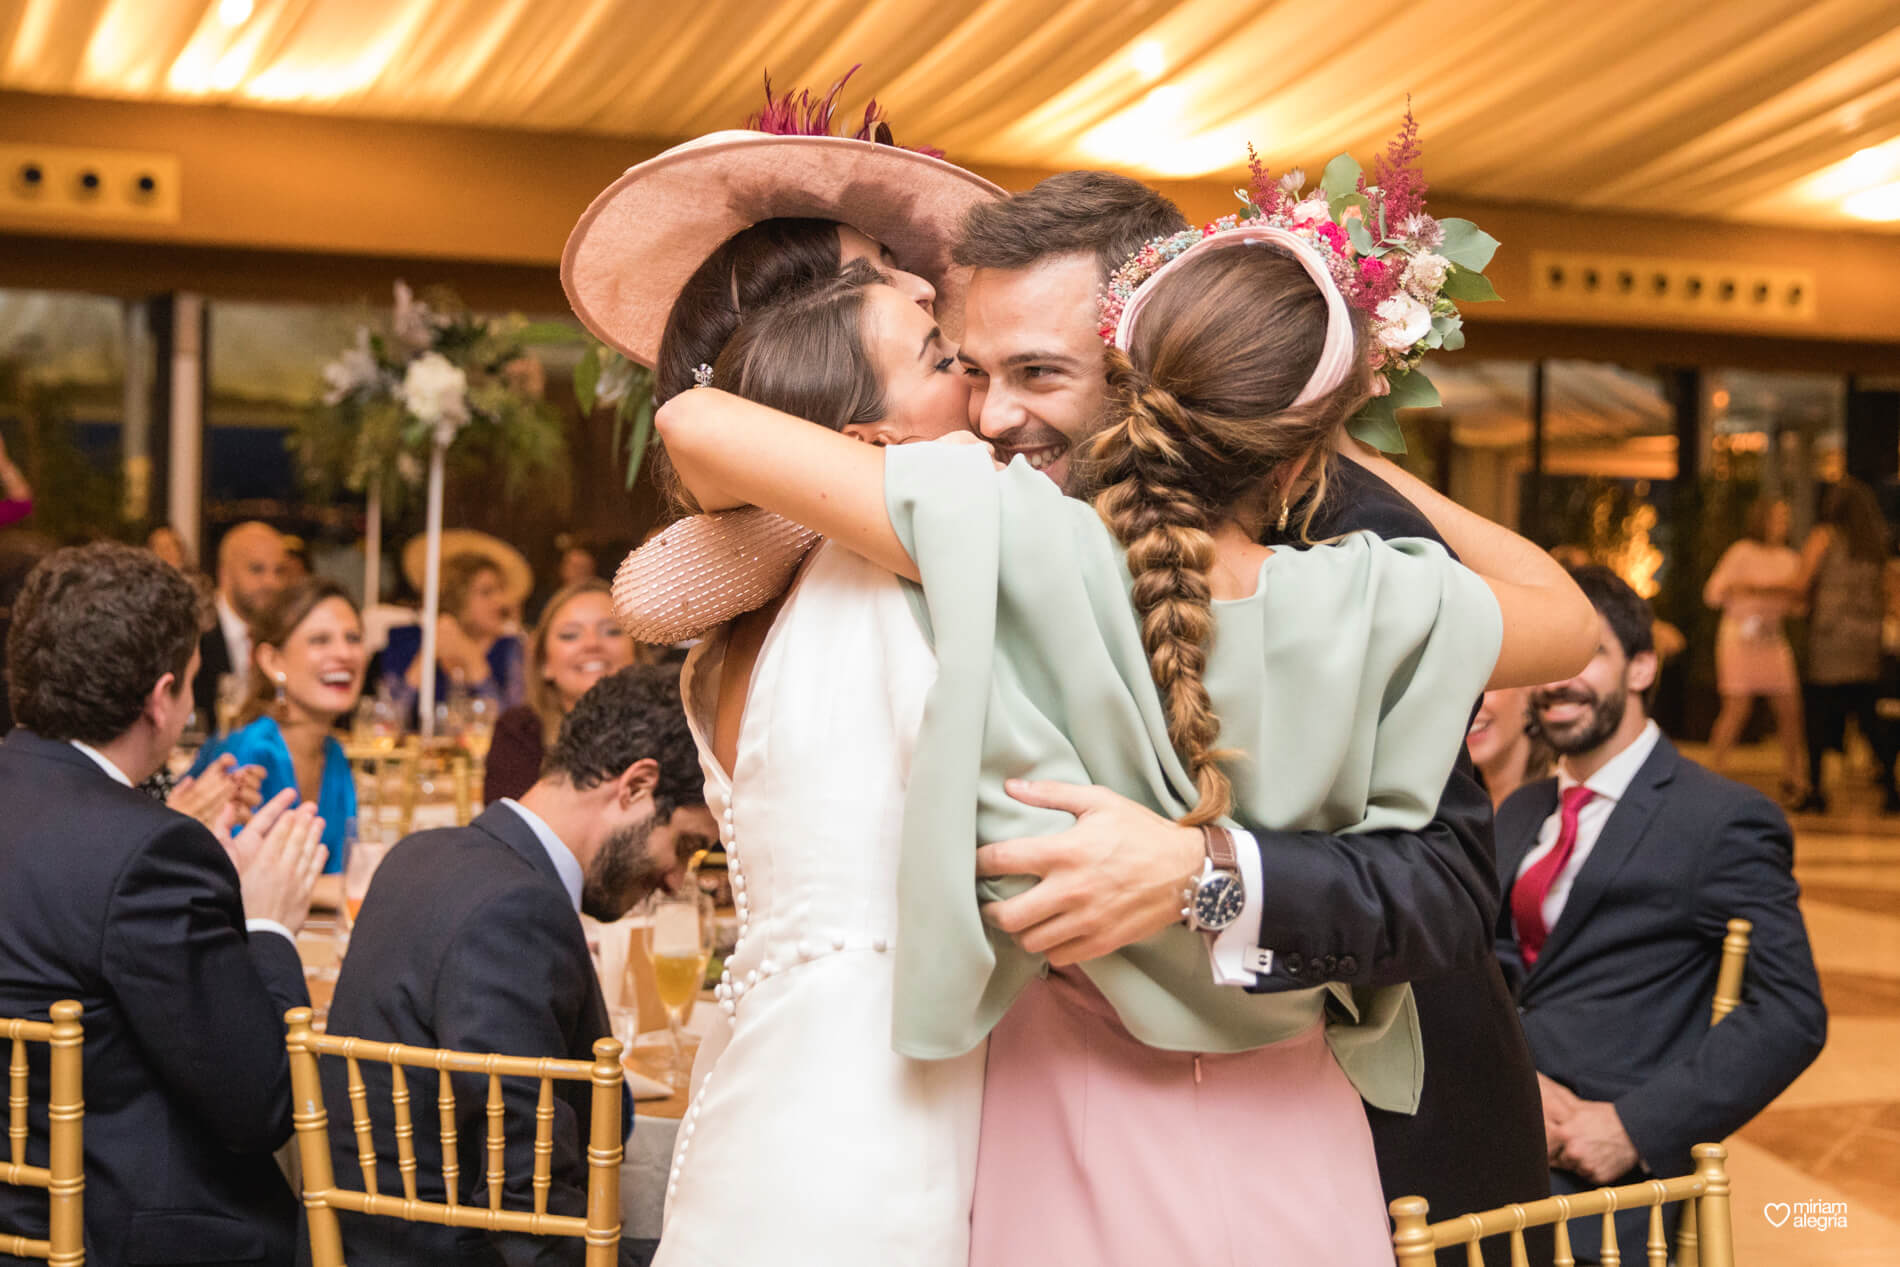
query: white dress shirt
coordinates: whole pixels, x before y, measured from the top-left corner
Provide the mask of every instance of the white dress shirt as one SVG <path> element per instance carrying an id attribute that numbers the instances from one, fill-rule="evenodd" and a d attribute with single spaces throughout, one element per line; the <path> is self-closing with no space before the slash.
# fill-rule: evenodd
<path id="1" fill-rule="evenodd" d="M 1216 984 L 1250 986 L 1257 984 L 1257 972 L 1270 970 L 1272 954 L 1259 948 L 1262 872 L 1258 841 L 1249 832 L 1234 829 L 1229 831 L 1234 843 L 1238 869 L 1244 893 L 1244 904 L 1240 915 L 1224 930 L 1215 936 L 1210 947 L 1210 958 Z M 1212 872 L 1211 859 L 1204 867 L 1204 876 Z"/>
<path id="2" fill-rule="evenodd" d="M 243 677 L 249 677 L 252 645 L 248 622 L 236 612 L 221 592 L 215 597 L 215 608 L 222 635 L 230 657 L 230 672 Z"/>
<path id="3" fill-rule="evenodd" d="M 1577 836 L 1571 857 L 1552 882 L 1540 909 L 1546 931 L 1555 929 L 1575 881 L 1618 802 L 1623 799 L 1632 780 L 1650 756 L 1660 738 L 1660 727 L 1651 719 L 1635 740 L 1582 783 L 1596 795 L 1579 810 Z M 1558 841 L 1562 820 L 1561 795 L 1579 783 L 1560 766 L 1558 777 L 1560 807 L 1541 826 L 1535 846 L 1525 856 L 1517 870 L 1517 878 L 1552 852 Z"/>
<path id="4" fill-rule="evenodd" d="M 529 827 L 551 859 L 576 912 L 580 912 L 584 878 L 580 865 L 574 854 L 542 818 L 513 799 L 503 797 L 500 802 L 516 814 Z"/>
<path id="5" fill-rule="evenodd" d="M 114 781 L 128 788 L 136 787 L 130 779 L 110 758 L 84 742 L 75 739 L 68 741 L 70 745 L 85 755 Z M 247 932 L 267 931 L 278 934 L 295 943 L 295 938 L 288 928 L 277 921 L 263 918 L 246 918 Z"/>

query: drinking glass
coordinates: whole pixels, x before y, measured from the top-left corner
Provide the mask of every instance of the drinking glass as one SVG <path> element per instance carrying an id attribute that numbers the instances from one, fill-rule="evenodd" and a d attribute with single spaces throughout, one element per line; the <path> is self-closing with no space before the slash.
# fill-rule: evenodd
<path id="1" fill-rule="evenodd" d="M 670 1067 L 667 1071 L 675 1088 L 684 1086 L 690 1076 L 681 1021 L 685 1008 L 698 995 L 713 947 L 715 927 L 713 906 L 709 898 L 693 884 L 678 892 L 657 894 L 652 904 L 651 919 L 646 928 L 646 944 L 653 967 L 657 994 L 666 1012 L 670 1043 Z"/>
<path id="2" fill-rule="evenodd" d="M 216 734 L 227 734 L 236 728 L 236 720 L 243 710 L 249 683 L 245 676 L 235 673 L 227 673 L 219 676 L 216 691 Z"/>
<path id="3" fill-rule="evenodd" d="M 375 872 L 387 854 L 389 846 L 375 839 L 359 839 L 350 843 L 347 852 L 343 881 L 345 904 L 345 921 L 352 930 L 368 891 Z"/>

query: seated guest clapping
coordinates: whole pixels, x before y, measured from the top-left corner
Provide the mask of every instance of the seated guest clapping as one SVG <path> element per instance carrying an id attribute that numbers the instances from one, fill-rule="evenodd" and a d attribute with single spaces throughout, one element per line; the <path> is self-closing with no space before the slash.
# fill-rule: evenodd
<path id="1" fill-rule="evenodd" d="M 1759 792 L 1716 775 L 1680 755 L 1647 714 L 1645 695 L 1657 675 L 1649 609 L 1635 591 L 1607 568 L 1590 566 L 1572 573 L 1602 617 L 1598 649 L 1582 674 L 1532 693 L 1533 724 L 1560 757 L 1557 777 L 1521 787 L 1498 811 L 1496 841 L 1504 896 L 1498 945 L 1540 1076 L 1553 1192 L 1561 1193 L 1691 1172 L 1694 1144 L 1720 1141 L 1762 1110 L 1814 1060 L 1825 1039 L 1826 1017 L 1793 877 L 1791 835 L 1783 813 Z M 1728 919 L 1753 921 L 1753 942 L 1739 1007 L 1711 1030 L 1711 1004 Z M 1569 1231 L 1579 1263 L 1598 1259 L 1599 1220 L 1574 1221 Z M 1616 1216 L 1623 1253 L 1644 1244 L 1644 1211 Z"/>
<path id="2" fill-rule="evenodd" d="M 549 601 L 531 635 L 527 651 L 526 702 L 503 713 L 496 725 L 484 772 L 484 794 L 488 802 L 521 795 L 537 781 L 547 746 L 552 744 L 562 720 L 582 695 L 604 676 L 635 663 L 634 642 L 620 627 L 614 613 L 610 587 L 604 579 L 588 578 L 562 589 Z"/>
<path id="3" fill-rule="evenodd" d="M 492 805 L 468 827 L 418 833 L 399 844 L 380 866 L 356 922 L 328 1018 L 329 1032 L 384 1042 L 529 1057 L 591 1059 L 593 1042 L 610 1034 L 608 1017 L 579 916 L 615 920 L 643 895 L 677 882 L 685 858 L 716 835 L 673 671 L 634 666 L 603 679 L 568 713 L 542 776 L 521 798 Z M 582 1262 L 582 1242 L 521 1237 L 341 1215 L 347 1257 L 354 1267 L 429 1262 Z M 550 1213 L 579 1215 L 585 1211 L 587 1086 L 556 1083 Z M 484 1078 L 456 1078 L 460 1202 L 485 1206 Z M 531 1210 L 533 1083 L 505 1079 L 511 1123 L 505 1207 Z M 358 1165 L 344 1070 L 335 1060 L 321 1064 L 336 1173 L 354 1174 Z M 386 1067 L 363 1065 L 376 1132 L 382 1191 L 400 1191 Z M 444 1200 L 439 1134 L 419 1128 L 414 1135 L 419 1197 Z M 434 1074 L 414 1069 L 406 1077 L 414 1104 L 435 1103 Z M 622 1262 L 643 1262 L 651 1247 L 622 1242 Z"/>
<path id="4" fill-rule="evenodd" d="M 287 794 L 263 806 L 238 838 L 223 842 L 207 827 L 134 789 L 164 763 L 193 709 L 191 683 L 198 664 L 198 598 L 189 581 L 147 551 L 107 544 L 54 552 L 33 571 L 14 607 L 7 647 L 10 699 L 19 724 L 0 749 L 0 1015 L 45 1018 L 54 1001 L 77 998 L 84 1006 L 85 1240 L 92 1263 L 291 1263 L 297 1206 L 271 1155 L 291 1134 L 291 1104 L 282 1015 L 309 1000 L 294 942 L 324 853 L 314 807 L 291 811 Z M 44 1237 L 45 1195 L 0 1185 L 0 1231 Z M 46 1068 L 35 1051 L 26 1161 L 46 1165 Z"/>
<path id="5" fill-rule="evenodd" d="M 263 770 L 260 794 L 267 799 L 289 789 L 299 803 L 314 804 L 324 820 L 329 873 L 342 872 L 348 838 L 357 810 L 354 779 L 346 754 L 334 734 L 339 721 L 353 710 L 362 688 L 367 657 L 357 607 L 340 586 L 323 578 L 308 578 L 292 585 L 261 611 L 253 629 L 251 685 L 235 731 L 204 746 L 193 771 L 199 773 L 225 754 Z M 335 894 L 323 896 L 334 906 Z"/>

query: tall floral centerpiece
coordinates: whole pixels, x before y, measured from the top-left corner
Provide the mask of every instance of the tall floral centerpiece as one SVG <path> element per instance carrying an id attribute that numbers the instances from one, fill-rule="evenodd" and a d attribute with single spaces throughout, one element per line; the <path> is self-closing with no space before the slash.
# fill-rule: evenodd
<path id="1" fill-rule="evenodd" d="M 566 481 L 565 444 L 559 412 L 542 398 L 545 372 L 528 350 L 531 345 L 578 342 L 580 333 L 560 323 L 533 324 L 516 317 L 492 320 L 471 314 L 449 292 L 434 292 L 425 303 L 399 280 L 387 333 L 359 326 L 355 343 L 324 368 L 322 402 L 294 430 L 290 443 L 306 481 L 320 489 L 344 488 L 365 494 L 367 504 L 365 601 L 379 598 L 382 520 L 385 501 L 400 502 L 426 481 L 426 557 L 423 598 L 421 664 L 433 665 L 439 601 L 440 547 L 446 457 L 453 446 L 480 450 L 481 461 L 500 463 L 510 491 L 529 477 Z M 435 675 L 424 671 L 420 678 L 420 721 L 425 738 L 433 736 Z"/>

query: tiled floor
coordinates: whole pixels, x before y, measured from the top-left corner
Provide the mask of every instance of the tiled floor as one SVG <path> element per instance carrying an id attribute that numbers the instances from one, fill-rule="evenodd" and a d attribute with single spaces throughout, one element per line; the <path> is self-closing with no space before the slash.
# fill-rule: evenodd
<path id="1" fill-rule="evenodd" d="M 1900 818 L 1881 818 L 1877 793 L 1861 779 L 1851 778 L 1834 795 L 1834 815 L 1796 818 L 1796 874 L 1803 888 L 1803 908 L 1830 1012 L 1829 1040 L 1821 1056 L 1774 1104 L 1730 1142 L 1737 1260 L 1744 1267 L 1900 1267 Z M 1768 1206 L 1802 1202 L 1842 1203 L 1847 1226 L 1797 1228 L 1791 1216 L 1778 1227 L 1770 1220 Z M 1771 792 L 1773 760 L 1765 749 L 1740 754 L 1731 773 Z"/>

